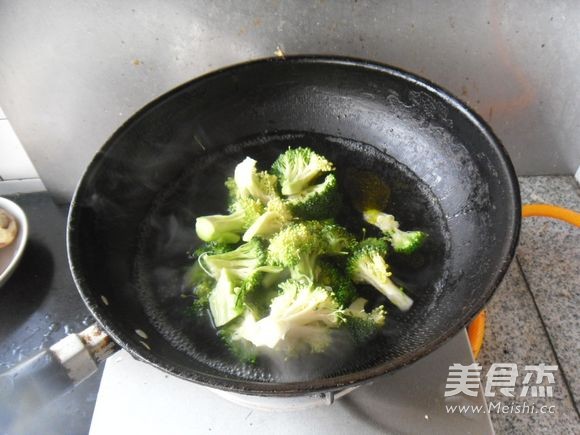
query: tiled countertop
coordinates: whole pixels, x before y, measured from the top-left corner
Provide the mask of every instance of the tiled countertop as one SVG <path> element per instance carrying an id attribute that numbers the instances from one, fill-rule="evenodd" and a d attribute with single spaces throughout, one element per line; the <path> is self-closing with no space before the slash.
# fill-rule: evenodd
<path id="1" fill-rule="evenodd" d="M 479 359 L 485 374 L 492 363 L 517 363 L 520 370 L 527 364 L 532 365 L 542 363 L 559 366 L 553 398 L 538 399 L 526 398 L 528 403 L 555 405 L 555 414 L 491 414 L 496 433 L 520 433 L 524 434 L 541 433 L 580 433 L 580 419 L 578 411 L 580 401 L 580 229 L 557 220 L 537 217 L 524 218 L 517 255 L 504 280 L 487 306 L 488 317 L 484 343 Z M 580 211 L 580 189 L 573 177 L 552 176 L 548 177 L 521 177 L 520 182 L 523 204 L 536 203 L 549 203 Z M 509 404 L 520 401 L 517 397 L 511 399 L 499 396 L 491 400 Z M 520 391 L 522 379 L 520 375 L 518 388 L 514 392 Z"/>

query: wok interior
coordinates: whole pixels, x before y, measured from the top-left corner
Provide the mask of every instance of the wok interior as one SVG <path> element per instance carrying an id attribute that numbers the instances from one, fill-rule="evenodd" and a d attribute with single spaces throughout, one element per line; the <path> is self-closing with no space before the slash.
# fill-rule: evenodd
<path id="1" fill-rule="evenodd" d="M 128 122 L 112 138 L 90 166 L 77 193 L 70 222 L 69 235 L 72 270 L 85 301 L 112 335 L 134 354 L 179 376 L 218 387 L 261 394 L 293 394 L 335 388 L 393 370 L 434 349 L 441 341 L 459 330 L 482 306 L 493 291 L 511 259 L 517 226 L 518 195 L 510 165 L 478 121 L 429 87 L 397 73 L 355 63 L 305 60 L 250 63 L 194 81 L 153 102 Z M 267 165 L 287 146 L 311 146 L 334 162 L 347 201 L 338 221 L 356 230 L 360 225 L 358 214 L 350 205 L 352 181 L 366 172 L 378 175 L 392 189 L 388 210 L 399 217 L 404 229 L 420 228 L 431 235 L 420 253 L 409 258 L 391 257 L 395 275 L 408 289 L 416 304 L 404 315 L 390 305 L 386 330 L 361 351 L 338 333 L 332 350 L 328 354 L 285 361 L 270 354 L 255 366 L 239 364 L 217 338 L 207 319 L 193 316 L 190 311 L 191 299 L 182 296 L 182 272 L 191 262 L 186 253 L 197 243 L 193 228 L 195 216 L 225 211 L 225 178 L 246 154 Z M 381 301 L 368 288 L 364 293 L 374 304 Z M 135 333 L 136 329 L 146 332 L 146 340 Z"/>

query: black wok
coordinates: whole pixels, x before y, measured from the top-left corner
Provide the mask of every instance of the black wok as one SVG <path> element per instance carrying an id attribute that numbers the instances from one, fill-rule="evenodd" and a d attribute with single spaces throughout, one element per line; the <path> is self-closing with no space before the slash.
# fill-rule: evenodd
<path id="1" fill-rule="evenodd" d="M 335 390 L 391 372 L 427 355 L 455 334 L 483 308 L 507 270 L 517 244 L 520 222 L 520 197 L 514 170 L 502 145 L 479 116 L 442 89 L 407 72 L 361 60 L 324 57 L 293 57 L 255 61 L 227 68 L 193 80 L 151 102 L 125 123 L 109 140 L 93 160 L 80 183 L 71 206 L 68 233 L 69 256 L 72 272 L 82 298 L 103 328 L 132 355 L 174 375 L 211 387 L 250 394 L 293 395 Z M 403 227 L 424 229 L 431 237 L 421 252 L 412 258 L 391 258 L 395 272 L 416 301 L 410 312 L 402 314 L 392 307 L 386 331 L 361 350 L 339 344 L 327 355 L 287 361 L 266 361 L 255 366 L 239 364 L 217 337 L 206 319 L 193 316 L 190 311 L 191 299 L 182 285 L 183 271 L 191 262 L 186 253 L 197 243 L 192 224 L 197 215 L 224 211 L 224 178 L 245 155 L 270 163 L 280 150 L 297 145 L 312 146 L 335 162 L 347 199 L 341 218 L 346 225 L 354 225 L 354 212 L 348 205 L 356 194 L 350 182 L 371 173 L 377 174 L 391 189 L 387 210 L 399 216 Z"/>

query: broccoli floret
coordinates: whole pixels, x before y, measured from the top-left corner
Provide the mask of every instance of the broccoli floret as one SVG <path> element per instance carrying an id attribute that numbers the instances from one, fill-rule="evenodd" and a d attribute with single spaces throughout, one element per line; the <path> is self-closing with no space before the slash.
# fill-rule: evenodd
<path id="1" fill-rule="evenodd" d="M 270 307 L 270 315 L 257 321 L 251 312 L 247 312 L 240 327 L 236 332 L 238 338 L 244 339 L 259 347 L 262 346 L 279 349 L 290 355 L 299 353 L 308 348 L 313 352 L 323 352 L 331 342 L 330 330 L 339 326 L 342 320 L 340 308 L 330 293 L 321 287 L 313 287 L 308 280 L 298 280 L 290 279 L 280 284 L 280 294 L 272 300 Z"/>
<path id="2" fill-rule="evenodd" d="M 321 236 L 325 242 L 324 253 L 328 255 L 341 255 L 349 253 L 353 249 L 356 244 L 356 238 L 347 230 L 342 226 L 329 222 L 325 222 L 321 228 Z"/>
<path id="3" fill-rule="evenodd" d="M 202 240 L 207 242 L 214 241 L 225 243 L 235 243 L 239 242 L 241 234 L 251 226 L 260 215 L 264 212 L 264 208 L 260 201 L 249 197 L 244 198 L 238 198 L 236 202 L 231 206 L 231 213 L 228 215 L 214 215 L 199 217 L 197 218 L 195 227 L 198 237 Z"/>
<path id="4" fill-rule="evenodd" d="M 312 282 L 314 278 L 316 263 L 320 255 L 325 252 L 326 246 L 324 239 L 321 236 L 322 225 L 316 221 L 309 221 L 305 222 L 293 223 L 284 228 L 271 239 L 268 249 L 268 257 L 270 262 L 277 266 L 290 268 L 291 276 L 295 278 L 304 277 L 308 278 Z"/>
<path id="5" fill-rule="evenodd" d="M 249 341 L 241 339 L 237 333 L 240 326 L 244 320 L 245 316 L 240 316 L 218 330 L 218 335 L 222 340 L 229 350 L 241 363 L 254 364 L 257 362 L 258 354 L 257 348 Z"/>
<path id="6" fill-rule="evenodd" d="M 230 276 L 227 269 L 222 269 L 216 284 L 209 296 L 209 307 L 214 323 L 216 327 L 221 327 L 240 315 L 243 311 L 243 307 L 238 301 L 238 297 L 241 290 L 239 287 L 236 287 L 234 282 Z"/>
<path id="7" fill-rule="evenodd" d="M 289 209 L 281 199 L 277 198 L 273 198 L 267 204 L 265 213 L 258 217 L 256 220 L 248 229 L 244 234 L 242 238 L 245 241 L 249 241 L 255 237 L 261 237 L 266 238 L 277 232 L 287 223 L 292 219 L 292 215 Z"/>
<path id="8" fill-rule="evenodd" d="M 364 283 L 369 284 L 387 297 L 389 301 L 403 311 L 407 311 L 412 306 L 413 302 L 411 298 L 405 294 L 403 289 L 394 284 L 390 278 L 391 274 L 388 269 L 389 267 L 384 258 L 386 254 L 387 250 L 386 242 L 380 239 L 369 238 L 359 244 L 354 250 L 347 263 L 347 272 L 351 279 L 356 283 Z"/>
<path id="9" fill-rule="evenodd" d="M 309 148 L 301 147 L 299 148 L 289 149 L 278 157 L 272 166 L 272 170 L 277 176 L 281 186 L 281 191 L 283 195 L 295 195 L 300 193 L 312 183 L 321 173 L 333 171 L 333 165 L 325 158 L 317 154 Z"/>
<path id="10" fill-rule="evenodd" d="M 275 271 L 279 269 L 270 266 L 266 266 L 267 253 L 262 242 L 256 239 L 242 245 L 231 251 L 220 254 L 208 255 L 202 255 L 198 260 L 203 269 L 214 279 L 218 279 L 222 269 L 226 269 L 232 278 L 237 281 L 245 281 L 249 279 L 256 273 L 266 271 Z"/>
<path id="11" fill-rule="evenodd" d="M 382 326 L 384 326 L 387 314 L 383 305 L 377 307 L 370 312 L 366 312 L 364 308 L 367 302 L 367 300 L 363 298 L 357 298 L 343 313 L 346 325 L 356 344 L 364 344 L 370 338 L 378 332 Z"/>
<path id="12" fill-rule="evenodd" d="M 332 223 L 325 223 L 318 221 L 305 221 L 290 224 L 272 237 L 268 249 L 269 261 L 276 265 L 289 268 L 293 278 L 306 277 L 314 282 L 317 262 L 321 255 L 337 255 L 349 253 L 356 241 L 354 237 L 347 230 L 340 226 Z"/>
<path id="13" fill-rule="evenodd" d="M 334 265 L 327 261 L 321 259 L 317 266 L 316 283 L 330 290 L 337 302 L 341 307 L 345 307 L 349 305 L 357 295 L 357 291 L 354 285 L 350 279 Z"/>
<path id="14" fill-rule="evenodd" d="M 216 284 L 216 280 L 211 277 L 202 269 L 197 261 L 192 267 L 190 267 L 184 277 L 184 286 L 188 288 L 192 288 L 195 296 L 193 307 L 195 311 L 200 311 L 209 307 L 209 296 Z"/>
<path id="15" fill-rule="evenodd" d="M 413 252 L 421 246 L 427 236 L 427 234 L 421 231 L 403 231 L 399 229 L 399 225 L 394 216 L 372 209 L 364 211 L 363 216 L 365 221 L 377 227 L 388 237 L 395 252 L 400 253 L 409 254 Z"/>
<path id="16" fill-rule="evenodd" d="M 232 205 L 233 206 L 242 196 L 237 186 L 233 177 L 228 177 L 224 183 L 226 188 L 228 192 L 228 204 L 231 212 Z"/>
<path id="17" fill-rule="evenodd" d="M 241 245 L 236 249 L 223 253 L 210 255 L 206 253 L 202 254 L 198 260 L 199 267 L 204 270 L 207 275 L 215 280 L 223 279 L 225 283 L 230 282 L 230 288 L 226 291 L 226 284 L 221 288 L 221 292 L 211 292 L 215 299 L 213 304 L 222 308 L 219 309 L 225 310 L 224 306 L 228 308 L 230 313 L 234 311 L 239 314 L 243 309 L 248 295 L 257 288 L 261 286 L 265 273 L 278 273 L 282 269 L 278 267 L 266 265 L 267 252 L 262 242 L 258 240 L 254 240 Z M 223 277 L 226 271 L 227 276 Z"/>
<path id="18" fill-rule="evenodd" d="M 274 264 L 282 266 L 292 266 L 300 261 L 301 254 L 308 252 L 314 252 L 319 253 L 323 252 L 323 241 L 320 236 L 321 225 L 314 221 L 309 222 L 300 222 L 292 223 L 283 229 L 271 239 L 268 249 L 268 254 L 270 259 Z"/>
<path id="19" fill-rule="evenodd" d="M 311 186 L 304 189 L 299 193 L 288 197 L 287 201 L 293 215 L 305 219 L 324 219 L 332 217 L 338 213 L 340 206 L 340 196 L 336 176 L 332 173 L 327 175 L 322 183 Z"/>
<path id="20" fill-rule="evenodd" d="M 246 159 L 237 165 L 234 172 L 234 182 L 238 191 L 237 195 L 242 196 L 251 196 L 266 204 L 272 199 L 277 197 L 277 177 L 264 171 L 258 172 L 256 169 L 256 161 L 250 157 L 246 157 Z M 232 189 L 226 181 L 226 185 L 230 191 L 230 198 L 232 195 Z"/>

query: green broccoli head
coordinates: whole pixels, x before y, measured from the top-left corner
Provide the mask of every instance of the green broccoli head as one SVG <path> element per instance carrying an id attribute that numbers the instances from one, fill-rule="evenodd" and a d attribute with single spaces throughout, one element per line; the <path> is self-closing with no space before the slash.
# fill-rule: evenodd
<path id="1" fill-rule="evenodd" d="M 309 221 L 307 222 L 301 222 L 291 223 L 271 238 L 268 248 L 268 253 L 270 261 L 274 264 L 284 267 L 294 266 L 299 263 L 303 255 L 312 254 L 320 255 L 325 250 L 324 241 L 320 235 L 321 225 L 315 221 Z"/>
<path id="2" fill-rule="evenodd" d="M 392 246 L 394 251 L 398 253 L 409 254 L 418 249 L 423 243 L 427 236 L 427 234 L 421 231 L 403 231 L 399 229 L 399 223 L 393 215 L 388 214 L 372 209 L 364 211 L 363 216 L 365 221 L 379 228 L 388 238 Z"/>
<path id="3" fill-rule="evenodd" d="M 406 311 L 410 308 L 413 303 L 412 299 L 405 294 L 403 288 L 399 287 L 390 279 L 391 273 L 387 264 L 384 258 L 387 252 L 386 242 L 380 239 L 373 238 L 369 238 L 359 244 L 354 250 L 347 263 L 347 272 L 351 279 L 356 283 L 364 283 L 372 286 L 388 298 L 387 299 L 401 310 Z"/>
<path id="4" fill-rule="evenodd" d="M 326 260 L 320 260 L 317 265 L 316 282 L 319 285 L 328 289 L 333 295 L 338 304 L 342 307 L 348 306 L 358 294 L 356 288 L 352 282 L 338 267 Z"/>
<path id="5" fill-rule="evenodd" d="M 365 312 L 365 307 L 367 300 L 363 298 L 357 298 L 344 312 L 343 314 L 346 325 L 356 344 L 363 344 L 380 330 L 384 326 L 387 313 L 383 305 L 377 307 L 370 312 Z"/>
<path id="6" fill-rule="evenodd" d="M 252 225 L 264 211 L 264 207 L 260 201 L 249 197 L 239 197 L 230 207 L 231 213 L 228 215 L 214 215 L 198 217 L 196 221 L 195 229 L 197 234 L 200 239 L 207 242 L 214 241 L 225 243 L 236 243 L 240 241 L 240 235 Z"/>
<path id="7" fill-rule="evenodd" d="M 356 237 L 343 227 L 331 222 L 326 222 L 322 225 L 321 232 L 321 236 L 325 243 L 324 253 L 328 255 L 340 255 L 349 253 L 356 245 Z"/>
<path id="8" fill-rule="evenodd" d="M 322 225 L 316 221 L 304 221 L 290 224 L 284 228 L 270 239 L 270 243 L 268 249 L 268 257 L 270 262 L 275 265 L 289 268 L 293 278 L 305 277 L 313 281 L 317 261 L 320 255 L 324 253 L 326 246 L 325 240 L 321 236 Z"/>
<path id="9" fill-rule="evenodd" d="M 238 196 L 251 196 L 259 200 L 265 205 L 272 199 L 278 197 L 277 191 L 278 187 L 277 177 L 264 171 L 259 172 L 256 168 L 256 161 L 249 157 L 245 157 L 247 158 L 236 166 L 233 179 L 237 190 L 234 195 L 234 198 Z M 226 186 L 230 192 L 230 198 L 232 198 L 233 190 L 230 182 L 226 182 Z"/>
<path id="10" fill-rule="evenodd" d="M 322 183 L 307 187 L 297 194 L 288 197 L 287 202 L 292 214 L 300 218 L 307 219 L 326 219 L 334 216 L 338 213 L 341 204 L 339 191 L 336 176 L 332 173 L 327 175 Z"/>
<path id="11" fill-rule="evenodd" d="M 302 221 L 289 224 L 271 238 L 268 249 L 269 261 L 276 265 L 289 268 L 293 278 L 305 277 L 314 282 L 317 262 L 321 255 L 337 255 L 349 253 L 355 243 L 355 238 L 344 228 L 336 224 L 317 221 Z"/>
<path id="12" fill-rule="evenodd" d="M 342 320 L 340 307 L 330 293 L 321 287 L 313 287 L 308 280 L 298 280 L 290 279 L 280 284 L 280 293 L 272 301 L 270 305 L 270 315 L 257 321 L 251 312 L 247 312 L 241 325 L 236 332 L 236 338 L 246 340 L 258 347 L 262 346 L 280 350 L 290 355 L 300 353 L 306 349 L 315 352 L 321 352 L 327 348 L 331 341 L 330 330 L 339 326 Z"/>
<path id="13" fill-rule="evenodd" d="M 272 166 L 272 170 L 280 182 L 282 194 L 287 196 L 299 194 L 305 189 L 322 173 L 332 171 L 333 167 L 332 163 L 309 148 L 303 147 L 298 148 L 291 148 L 279 156 Z"/>
<path id="14" fill-rule="evenodd" d="M 277 198 L 273 198 L 268 202 L 265 212 L 257 218 L 244 234 L 242 238 L 245 241 L 250 241 L 252 238 L 257 237 L 267 238 L 277 232 L 292 219 L 292 215 L 289 209 L 281 199 Z"/>

